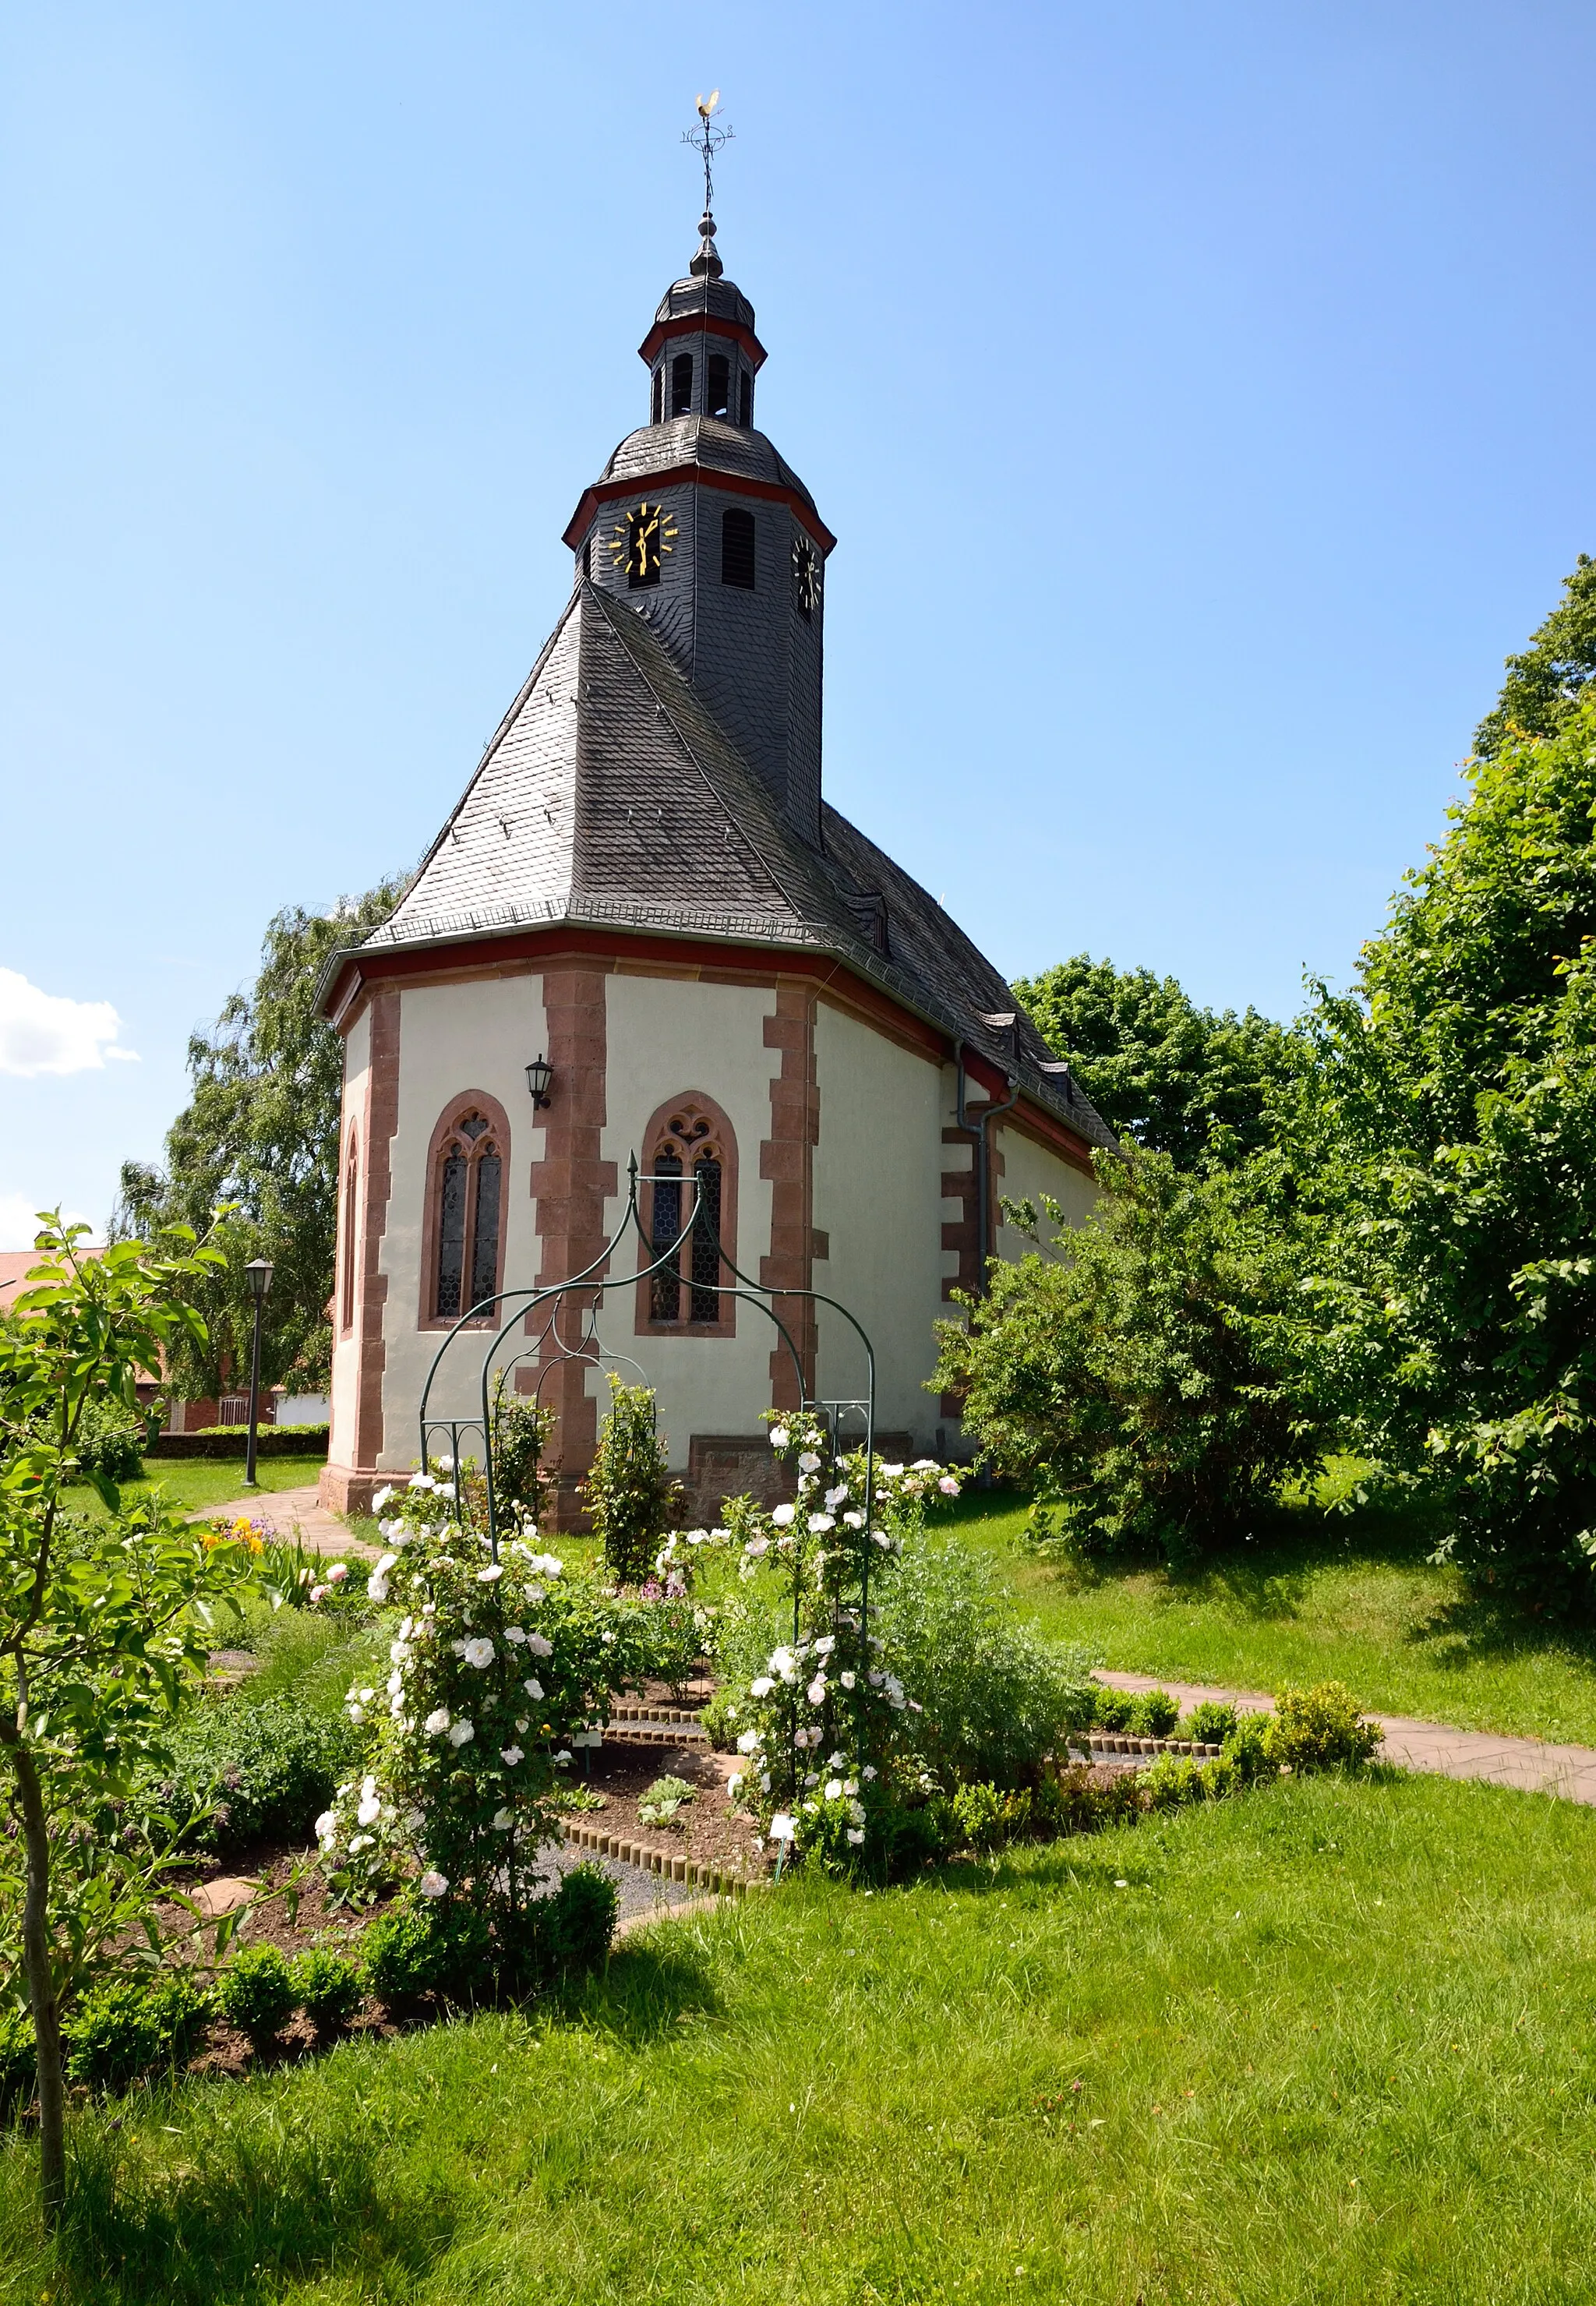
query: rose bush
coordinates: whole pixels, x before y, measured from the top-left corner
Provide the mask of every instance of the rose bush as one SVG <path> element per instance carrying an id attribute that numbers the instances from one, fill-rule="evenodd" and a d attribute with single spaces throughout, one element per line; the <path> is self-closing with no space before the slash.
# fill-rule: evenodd
<path id="1" fill-rule="evenodd" d="M 558 1797 L 576 1747 L 602 1732 L 614 1692 L 636 1678 L 641 1661 L 631 1616 L 590 1578 L 568 1573 L 560 1559 L 539 1549 L 534 1525 L 503 1545 L 495 1562 L 485 1536 L 457 1519 L 451 1485 L 438 1472 L 423 1471 L 375 1501 L 386 1550 L 367 1581 L 370 1599 L 400 1608 L 386 1686 L 357 1685 L 348 1693 L 349 1717 L 374 1732 L 363 1772 L 345 1782 L 316 1826 L 324 1864 L 342 1893 L 355 1900 L 412 1872 L 422 1897 L 460 1903 L 487 1920 L 498 1975 L 512 1979 L 529 1933 L 529 1909 L 540 1897 L 540 1851 L 557 1833 Z"/>
<path id="2" fill-rule="evenodd" d="M 740 1499 L 727 1516 L 746 1577 L 768 1562 L 789 1573 L 793 1597 L 793 1635 L 777 1644 L 738 1702 L 744 1770 L 732 1782 L 733 1793 L 759 1817 L 768 1840 L 832 1871 L 854 1871 L 884 1855 L 895 1811 L 926 1789 L 902 1725 L 917 1704 L 883 1658 L 880 1636 L 871 1630 L 869 1596 L 892 1572 L 933 1494 L 957 1494 L 960 1478 L 927 1459 L 908 1467 L 870 1459 L 863 1449 L 833 1458 L 824 1420 L 806 1412 L 776 1418 L 771 1431 L 772 1448 L 796 1471 L 797 1500 L 766 1508 Z"/>

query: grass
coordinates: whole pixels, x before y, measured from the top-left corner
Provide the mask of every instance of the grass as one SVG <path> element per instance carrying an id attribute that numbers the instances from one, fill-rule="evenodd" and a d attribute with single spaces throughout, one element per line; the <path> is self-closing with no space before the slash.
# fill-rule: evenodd
<path id="1" fill-rule="evenodd" d="M 1249 1547 L 1188 1574 L 1153 1565 L 1096 1566 L 1040 1561 L 1023 1543 L 1026 1507 L 1011 1494 L 971 1490 L 939 1519 L 994 1552 L 1023 1605 L 1052 1636 L 1085 1643 L 1111 1669 L 1271 1692 L 1286 1684 L 1342 1678 L 1367 1707 L 1455 1725 L 1596 1746 L 1596 1636 L 1541 1626 L 1472 1596 L 1457 1572 L 1426 1560 L 1434 1537 L 1398 1514 L 1370 1509 L 1344 1516 L 1302 1505 Z"/>
<path id="2" fill-rule="evenodd" d="M 247 1496 L 243 1482 L 245 1458 L 242 1449 L 236 1460 L 147 1458 L 145 1477 L 121 1485 L 124 1499 L 138 1499 L 158 1486 L 175 1508 L 190 1513 Z M 314 1487 L 326 1463 L 325 1452 L 319 1456 L 258 1456 L 257 1482 L 263 1509 L 269 1511 L 268 1492 Z M 65 1501 L 72 1509 L 98 1516 L 104 1512 L 97 1493 L 86 1484 L 78 1484 L 65 1491 Z"/>
<path id="3" fill-rule="evenodd" d="M 1507 2306 L 1587 2298 L 1596 2237 L 1596 2085 L 1590 2045 L 1596 1815 L 1493 1788 L 1389 1776 L 1359 1783 L 1307 1780 L 1094 1840 L 1034 1849 L 872 1898 L 805 1883 L 631 1941 L 576 2005 L 476 2018 L 232 2084 L 193 2083 L 76 2118 L 79 2225 L 58 2258 L 41 2253 L 32 2223 L 30 2155 L 0 2149 L 0 2300 L 440 2306 L 461 2299 L 574 2306 L 625 2299 L 872 2306 L 874 2302 L 1080 2300 L 1092 2306 L 1402 2301 L 1404 2306 Z"/>

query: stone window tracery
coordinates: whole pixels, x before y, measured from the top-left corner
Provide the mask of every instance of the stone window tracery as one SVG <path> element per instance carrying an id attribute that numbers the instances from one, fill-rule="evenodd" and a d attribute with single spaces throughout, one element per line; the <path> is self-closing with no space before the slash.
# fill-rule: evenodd
<path id="1" fill-rule="evenodd" d="M 735 1278 L 721 1256 L 735 1258 L 736 1146 L 730 1124 L 717 1105 L 696 1092 L 661 1106 L 649 1125 L 646 1171 L 655 1181 L 646 1189 L 647 1263 L 666 1256 L 661 1269 L 639 1281 L 638 1328 L 722 1335 L 734 1333 L 736 1300 L 721 1293 Z M 673 1248 L 690 1217 L 695 1222 L 687 1241 Z"/>
<path id="2" fill-rule="evenodd" d="M 450 1106 L 434 1133 L 428 1172 L 428 1200 L 423 1251 L 423 1324 L 446 1326 L 494 1298 L 503 1285 L 503 1181 L 508 1149 L 505 1115 L 495 1101 L 474 1093 Z"/>

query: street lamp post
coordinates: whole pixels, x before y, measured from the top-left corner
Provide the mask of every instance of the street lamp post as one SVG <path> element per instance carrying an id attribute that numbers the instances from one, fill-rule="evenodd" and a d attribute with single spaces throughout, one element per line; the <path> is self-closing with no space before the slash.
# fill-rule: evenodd
<path id="1" fill-rule="evenodd" d="M 253 1325 L 248 1436 L 244 1487 L 256 1487 L 256 1470 L 262 1316 L 264 1303 L 270 1287 L 273 1268 L 269 1261 L 256 1258 L 243 1268 L 253 1301 Z"/>

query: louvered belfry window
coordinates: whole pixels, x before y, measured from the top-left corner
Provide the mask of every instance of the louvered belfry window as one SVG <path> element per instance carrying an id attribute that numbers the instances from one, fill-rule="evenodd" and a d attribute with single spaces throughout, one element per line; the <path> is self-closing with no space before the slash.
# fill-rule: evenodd
<path id="1" fill-rule="evenodd" d="M 739 423 L 745 429 L 752 426 L 754 381 L 752 372 L 745 368 L 740 371 Z"/>
<path id="2" fill-rule="evenodd" d="M 502 1161 L 490 1122 L 472 1109 L 462 1115 L 448 1132 L 440 1156 L 436 1183 L 436 1269 L 432 1314 L 438 1320 L 453 1320 L 493 1298 L 498 1285 Z"/>
<path id="3" fill-rule="evenodd" d="M 756 568 L 755 548 L 755 525 L 754 515 L 741 508 L 730 508 L 722 517 L 721 584 L 743 589 L 755 589 Z"/>
<path id="4" fill-rule="evenodd" d="M 650 1168 L 653 1179 L 649 1231 L 651 1260 L 664 1260 L 650 1278 L 647 1316 L 651 1324 L 717 1327 L 727 1324 L 734 1305 L 719 1285 L 730 1285 L 734 1277 L 722 1258 L 736 1253 L 722 1232 L 726 1222 L 726 1166 L 730 1146 L 722 1125 L 692 1100 L 687 1100 L 657 1126 Z M 693 1222 L 685 1243 L 679 1239 L 690 1218 Z"/>
<path id="5" fill-rule="evenodd" d="M 671 361 L 670 413 L 673 417 L 687 414 L 691 412 L 693 383 L 693 356 L 689 354 L 680 354 Z"/>
<path id="6" fill-rule="evenodd" d="M 707 361 L 707 382 L 706 412 L 713 419 L 730 420 L 730 363 L 725 354 L 710 354 Z"/>

